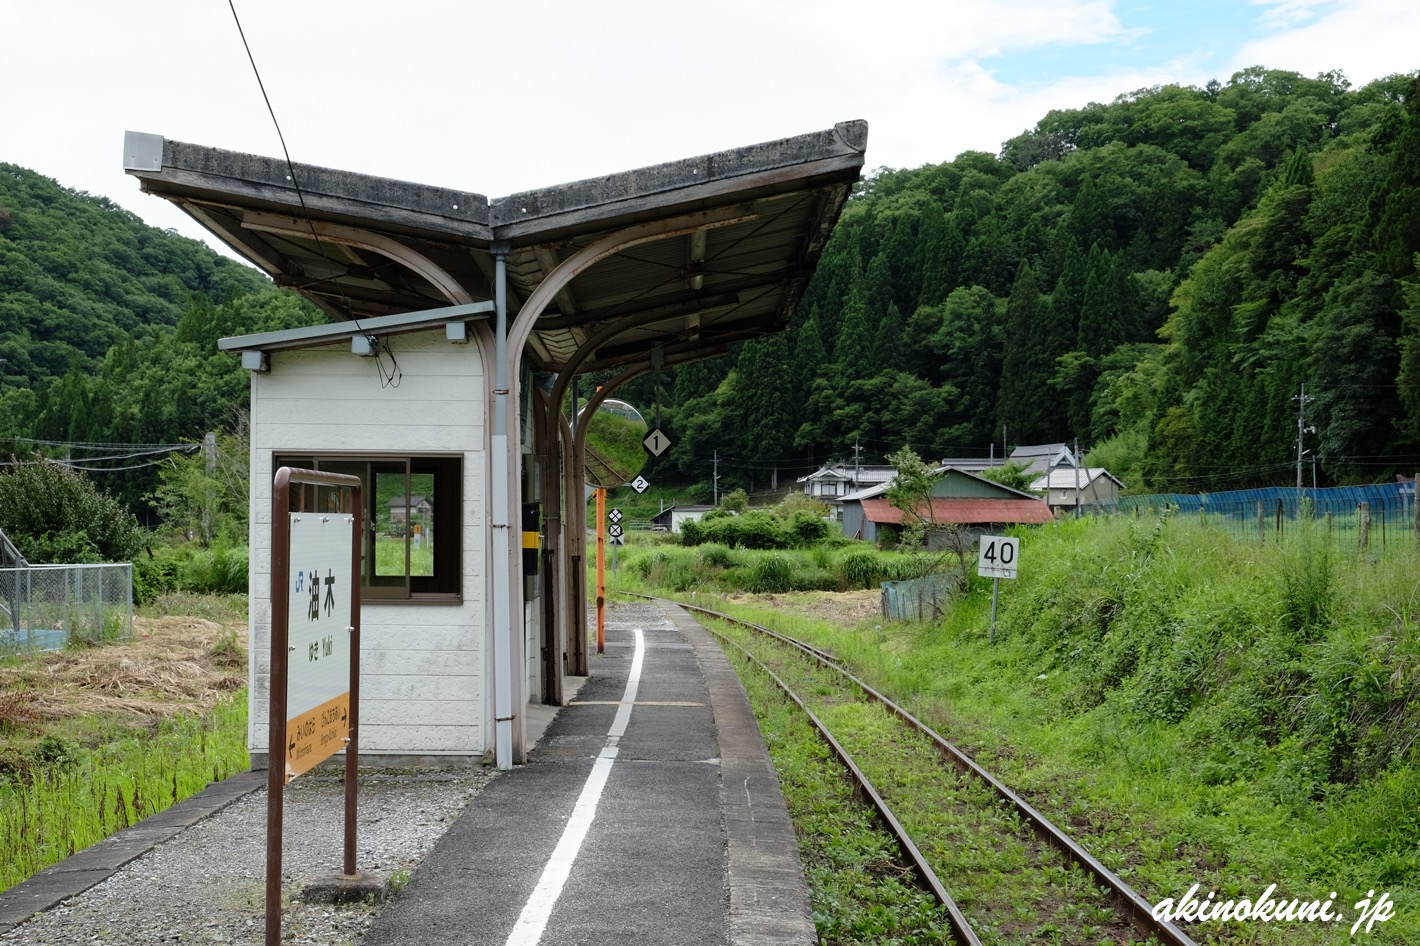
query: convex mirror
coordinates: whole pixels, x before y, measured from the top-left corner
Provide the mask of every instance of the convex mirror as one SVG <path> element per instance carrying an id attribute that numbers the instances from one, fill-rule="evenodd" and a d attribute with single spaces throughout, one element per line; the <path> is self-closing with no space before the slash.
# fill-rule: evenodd
<path id="1" fill-rule="evenodd" d="M 586 480 L 589 485 L 606 489 L 612 489 L 630 482 L 640 474 L 649 457 L 642 443 L 648 431 L 648 425 L 637 409 L 624 401 L 609 399 L 600 404 L 589 420 L 584 409 L 579 415 L 579 423 L 588 423 L 585 441 L 584 465 Z"/>

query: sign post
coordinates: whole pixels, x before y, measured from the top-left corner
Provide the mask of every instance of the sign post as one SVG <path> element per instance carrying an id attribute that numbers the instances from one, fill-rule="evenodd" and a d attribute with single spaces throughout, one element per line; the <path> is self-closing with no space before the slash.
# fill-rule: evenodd
<path id="1" fill-rule="evenodd" d="M 348 878 L 356 876 L 357 755 L 362 511 L 362 491 L 359 477 L 282 467 L 274 478 L 272 508 L 271 637 L 269 704 L 265 946 L 280 946 L 282 838 L 285 785 L 341 749 L 345 749 L 345 791 L 343 873 Z M 321 493 L 305 486 L 322 487 L 329 491 L 323 510 L 319 499 L 306 500 Z M 294 505 L 291 486 L 297 485 Z"/>
<path id="2" fill-rule="evenodd" d="M 605 639 L 605 557 L 606 535 L 606 490 L 598 487 L 595 492 L 597 529 L 596 539 L 596 652 L 600 655 L 604 653 Z"/>
<path id="3" fill-rule="evenodd" d="M 995 629 L 999 592 L 999 583 L 1002 578 L 1013 579 L 1017 577 L 1017 565 L 1019 554 L 1019 539 L 1012 537 L 992 536 L 982 535 L 979 541 L 979 554 L 978 575 L 993 578 L 993 588 L 989 630 L 989 643 L 994 646 Z"/>

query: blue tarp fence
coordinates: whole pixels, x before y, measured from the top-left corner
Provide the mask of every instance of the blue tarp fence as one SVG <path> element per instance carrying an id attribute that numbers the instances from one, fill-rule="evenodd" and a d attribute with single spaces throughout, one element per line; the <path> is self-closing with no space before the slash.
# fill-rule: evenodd
<path id="1" fill-rule="evenodd" d="M 1328 531 L 1339 540 L 1370 548 L 1404 543 L 1416 548 L 1417 532 L 1414 482 L 1396 483 L 1324 488 L 1271 487 L 1200 494 L 1154 494 L 1121 497 L 1117 503 L 1094 508 L 1101 512 L 1145 514 L 1157 514 L 1171 508 L 1177 515 L 1192 516 L 1245 538 L 1264 540 L 1269 536 L 1281 535 L 1303 510 L 1313 519 L 1325 522 Z"/>

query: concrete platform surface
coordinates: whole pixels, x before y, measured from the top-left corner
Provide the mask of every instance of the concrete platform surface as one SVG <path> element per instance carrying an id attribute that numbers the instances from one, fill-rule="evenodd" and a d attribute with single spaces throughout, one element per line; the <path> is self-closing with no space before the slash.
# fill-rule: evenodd
<path id="1" fill-rule="evenodd" d="M 817 942 L 797 846 L 771 764 L 740 684 L 711 637 L 677 607 L 648 603 L 617 606 L 609 611 L 605 654 L 592 657 L 591 677 L 551 724 L 525 764 L 501 775 L 476 797 L 416 870 L 407 888 L 379 914 L 360 946 L 531 946 L 715 946 L 782 946 Z"/>

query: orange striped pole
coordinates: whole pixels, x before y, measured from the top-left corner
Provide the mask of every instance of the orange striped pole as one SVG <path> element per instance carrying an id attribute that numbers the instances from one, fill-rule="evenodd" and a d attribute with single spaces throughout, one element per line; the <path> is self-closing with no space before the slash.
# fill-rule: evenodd
<path id="1" fill-rule="evenodd" d="M 604 654 L 605 634 L 605 562 L 606 528 L 605 489 L 599 488 L 595 489 L 596 508 L 596 626 L 597 630 L 596 643 L 596 653 Z"/>

